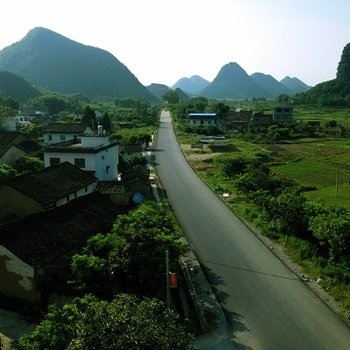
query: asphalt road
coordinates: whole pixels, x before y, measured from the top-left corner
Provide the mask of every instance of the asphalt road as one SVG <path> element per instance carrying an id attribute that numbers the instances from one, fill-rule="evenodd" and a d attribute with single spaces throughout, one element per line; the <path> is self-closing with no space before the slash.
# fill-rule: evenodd
<path id="1" fill-rule="evenodd" d="M 232 332 L 232 341 L 236 349 L 297 350 L 319 350 L 324 349 L 335 350 L 350 349 L 350 330 L 333 311 L 332 311 L 300 280 L 258 239 L 194 173 L 187 163 L 176 141 L 168 112 L 162 112 L 157 144 L 154 150 L 157 172 L 175 214 L 185 233 L 187 239 L 206 272 L 210 283 L 228 318 Z"/>

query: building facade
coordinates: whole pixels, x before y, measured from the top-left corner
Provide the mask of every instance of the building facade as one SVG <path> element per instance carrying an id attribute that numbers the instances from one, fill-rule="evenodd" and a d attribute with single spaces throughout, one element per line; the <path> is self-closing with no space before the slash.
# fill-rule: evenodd
<path id="1" fill-rule="evenodd" d="M 93 175 L 102 181 L 110 181 L 118 178 L 118 165 L 119 161 L 118 150 L 118 145 L 116 141 L 111 142 L 107 136 L 103 135 L 91 134 L 93 135 L 82 135 L 80 138 L 47 146 L 44 149 L 44 162 L 46 167 L 66 161 Z"/>

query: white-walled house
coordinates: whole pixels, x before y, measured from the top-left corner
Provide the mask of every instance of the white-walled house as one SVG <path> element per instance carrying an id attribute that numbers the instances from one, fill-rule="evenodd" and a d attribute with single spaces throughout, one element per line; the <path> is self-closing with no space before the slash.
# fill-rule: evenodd
<path id="1" fill-rule="evenodd" d="M 217 126 L 219 126 L 221 121 L 219 120 L 218 115 L 217 113 L 189 113 L 188 116 L 188 120 L 190 125 L 202 127 Z"/>
<path id="2" fill-rule="evenodd" d="M 98 178 L 98 180 L 104 181 L 115 180 L 118 176 L 118 164 L 119 162 L 118 147 L 117 141 L 111 142 L 106 135 L 89 134 L 91 135 L 82 135 L 76 139 L 46 146 L 44 149 L 44 159 L 45 167 L 67 161 L 76 166 L 88 172 Z"/>
<path id="3" fill-rule="evenodd" d="M 49 123 L 45 130 L 43 134 L 44 140 L 45 145 L 58 143 L 71 140 L 76 140 L 80 135 L 93 133 L 90 127 L 77 123 Z"/>

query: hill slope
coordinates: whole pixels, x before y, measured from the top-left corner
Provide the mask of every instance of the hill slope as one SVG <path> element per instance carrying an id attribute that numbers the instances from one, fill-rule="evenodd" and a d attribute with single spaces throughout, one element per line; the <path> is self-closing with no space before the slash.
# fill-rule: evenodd
<path id="1" fill-rule="evenodd" d="M 21 77 L 7 71 L 0 71 L 0 96 L 12 97 L 14 99 L 20 102 L 26 102 L 28 99 L 36 97 L 40 95 L 40 92 L 36 89 L 30 84 Z"/>
<path id="2" fill-rule="evenodd" d="M 251 77 L 257 84 L 269 94 L 269 96 L 263 96 L 266 97 L 277 97 L 278 95 L 285 94 L 291 94 L 291 90 L 286 86 L 279 82 L 274 78 L 270 75 L 268 75 L 261 73 L 252 73 Z"/>
<path id="3" fill-rule="evenodd" d="M 197 75 L 194 75 L 189 78 L 184 77 L 184 78 L 179 79 L 172 87 L 174 89 L 179 88 L 183 91 L 190 94 L 196 95 L 196 94 L 210 85 L 210 82 L 201 77 Z"/>
<path id="4" fill-rule="evenodd" d="M 299 93 L 308 91 L 311 87 L 307 85 L 303 82 L 297 78 L 295 77 L 292 78 L 288 76 L 285 77 L 279 82 L 289 89 L 291 94 Z"/>
<path id="5" fill-rule="evenodd" d="M 200 95 L 205 97 L 212 98 L 223 98 L 236 99 L 258 97 L 264 97 L 269 94 L 264 90 L 247 74 L 243 68 L 242 68 L 236 63 L 231 62 L 223 66 L 211 84 L 206 88 L 200 92 Z"/>
<path id="6" fill-rule="evenodd" d="M 120 61 L 107 51 L 78 43 L 50 30 L 43 28 L 34 28 L 20 41 L 9 46 L 0 51 L 0 70 L 7 70 L 23 77 L 31 83 L 44 88 L 62 93 L 80 93 L 92 97 L 129 97 L 144 98 L 154 101 L 154 97 Z"/>
<path id="7" fill-rule="evenodd" d="M 299 96 L 300 103 L 306 103 L 317 104 L 325 106 L 350 106 L 350 42 L 344 48 L 341 57 L 340 61 L 338 65 L 336 79 L 324 82 L 317 85 Z"/>

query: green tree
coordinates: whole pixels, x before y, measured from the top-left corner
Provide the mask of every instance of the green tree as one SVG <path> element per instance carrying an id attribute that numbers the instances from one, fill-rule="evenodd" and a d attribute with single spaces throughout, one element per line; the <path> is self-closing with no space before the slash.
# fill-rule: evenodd
<path id="1" fill-rule="evenodd" d="M 0 105 L 0 118 L 4 117 L 8 117 L 12 115 L 12 109 L 9 107 L 5 105 Z"/>
<path id="2" fill-rule="evenodd" d="M 0 181 L 5 181 L 14 177 L 18 175 L 16 170 L 14 168 L 7 164 L 1 164 L 0 167 Z"/>
<path id="3" fill-rule="evenodd" d="M 106 112 L 104 112 L 102 118 L 101 123 L 103 126 L 104 130 L 107 130 L 105 131 L 110 132 L 112 128 L 112 124 L 111 119 L 108 113 Z"/>
<path id="4" fill-rule="evenodd" d="M 169 250 L 171 259 L 170 266 L 174 271 L 177 267 L 177 263 L 181 250 L 181 245 L 178 239 L 179 235 L 176 231 L 172 220 L 153 204 L 145 203 L 129 213 L 118 217 L 110 234 L 104 235 L 97 235 L 90 239 L 81 254 L 74 255 L 72 265 L 72 273 L 77 287 L 81 290 L 89 291 L 107 298 L 118 286 L 124 290 L 138 294 L 156 296 L 164 296 L 165 251 Z"/>
<path id="5" fill-rule="evenodd" d="M 276 196 L 260 191 L 258 193 L 254 198 L 256 204 L 262 209 L 266 216 L 267 222 L 273 221 L 278 224 L 280 230 L 279 234 L 283 234 L 299 236 L 309 238 L 308 229 L 308 223 L 306 211 L 306 199 L 302 196 L 294 192 L 283 192 Z"/>
<path id="6" fill-rule="evenodd" d="M 12 110 L 15 110 L 19 108 L 19 104 L 18 101 L 17 101 L 11 97 L 2 97 L 4 98 L 0 98 L 0 105 L 2 105 L 8 107 Z"/>
<path id="7" fill-rule="evenodd" d="M 124 265 L 120 266 L 132 290 L 138 293 L 149 295 L 163 295 L 162 286 L 164 286 L 165 254 L 168 249 L 171 258 L 170 269 L 176 269 L 179 256 L 181 252 L 181 245 L 178 239 L 179 235 L 176 231 L 173 223 L 170 217 L 161 212 L 156 205 L 145 203 L 127 215 L 120 216 L 116 221 L 111 232 L 124 240 L 118 241 L 123 244 L 120 248 L 123 253 L 122 257 L 128 256 L 127 260 L 124 259 Z"/>
<path id="8" fill-rule="evenodd" d="M 66 101 L 63 99 L 56 96 L 46 95 L 43 96 L 40 96 L 32 100 L 31 103 L 35 106 L 41 107 L 45 107 L 47 108 L 49 113 L 54 114 L 56 114 L 66 109 Z"/>
<path id="9" fill-rule="evenodd" d="M 44 168 L 44 162 L 40 159 L 36 157 L 28 156 L 24 156 L 15 161 L 14 165 L 13 163 L 13 168 L 19 173 L 23 174 L 24 173 L 31 173 L 40 170 Z"/>
<path id="10" fill-rule="evenodd" d="M 11 350 L 62 350 L 66 349 L 75 350 L 84 350 L 91 349 L 108 350 L 113 349 L 124 350 L 170 349 L 178 350 L 193 349 L 193 338 L 181 323 L 178 314 L 166 308 L 163 303 L 155 299 L 139 299 L 131 295 L 119 294 L 110 302 L 101 300 L 89 295 L 75 299 L 61 308 L 51 305 L 43 320 L 31 334 L 23 336 L 12 343 Z"/>
<path id="11" fill-rule="evenodd" d="M 96 123 L 96 115 L 94 110 L 88 105 L 87 105 L 84 110 L 81 122 L 84 125 L 88 126 L 92 129 L 95 130 L 97 126 Z"/>
<path id="12" fill-rule="evenodd" d="M 44 318 L 31 334 L 25 335 L 11 343 L 11 350 L 64 350 L 68 348 L 70 343 L 76 335 L 76 328 L 77 324 L 82 318 L 87 309 L 98 303 L 98 299 L 89 295 L 84 296 L 86 297 L 74 299 L 72 303 L 69 303 L 60 308 L 55 305 L 50 305 Z"/>
<path id="13" fill-rule="evenodd" d="M 221 102 L 217 103 L 213 106 L 214 111 L 222 118 L 224 118 L 227 114 L 229 112 L 230 108 L 229 106 Z"/>
<path id="14" fill-rule="evenodd" d="M 27 136 L 29 138 L 33 140 L 38 140 L 42 135 L 42 130 L 38 125 L 34 124 L 30 124 L 26 126 L 25 126 L 20 129 L 20 132 Z"/>
<path id="15" fill-rule="evenodd" d="M 350 220 L 346 211 L 341 209 L 331 208 L 326 213 L 322 213 L 314 217 L 310 218 L 309 227 L 314 236 L 318 239 L 320 244 L 328 254 L 332 258 L 336 260 L 344 260 L 350 264 Z"/>
<path id="16" fill-rule="evenodd" d="M 77 335 L 72 341 L 69 348 L 73 350 L 98 349 L 115 349 L 124 350 L 137 349 L 141 350 L 162 349 L 176 350 L 187 349 L 193 349 L 193 338 L 180 323 L 179 316 L 173 311 L 166 308 L 163 303 L 155 299 L 146 299 L 140 300 L 133 296 L 122 294 L 119 295 L 110 303 L 103 301 L 93 305 L 83 316 L 77 326 Z"/>
<path id="17" fill-rule="evenodd" d="M 167 102 L 172 104 L 176 104 L 179 103 L 180 99 L 180 98 L 177 92 L 170 90 L 172 91 L 169 91 L 164 94 L 163 93 L 162 99 Z"/>

